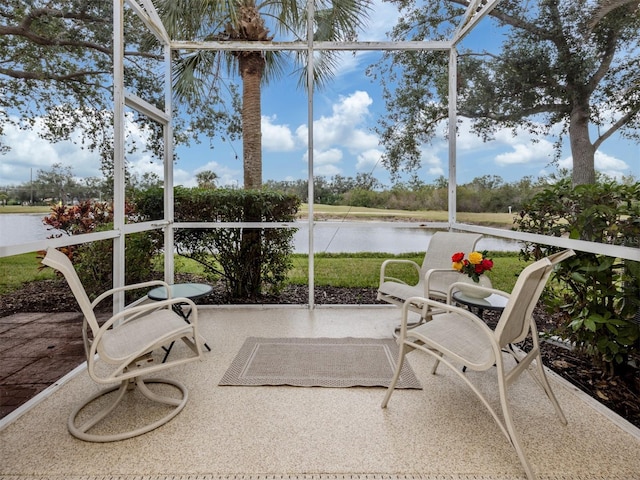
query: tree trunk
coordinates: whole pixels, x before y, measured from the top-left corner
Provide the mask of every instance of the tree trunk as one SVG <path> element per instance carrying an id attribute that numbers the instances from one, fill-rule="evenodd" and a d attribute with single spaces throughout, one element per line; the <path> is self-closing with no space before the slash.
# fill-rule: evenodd
<path id="1" fill-rule="evenodd" d="M 265 62 L 261 52 L 242 52 L 239 59 L 240 73 L 243 80 L 243 96 L 242 119 L 244 176 L 244 189 L 260 189 L 262 185 L 261 117 L 261 80 Z M 243 297 L 256 298 L 261 292 L 261 272 L 262 268 L 261 243 L 262 234 L 261 229 L 245 228 L 242 233 L 241 252 L 241 260 L 243 264 L 240 286 L 243 291 Z M 257 222 L 262 219 L 255 206 L 251 204 L 253 197 L 247 197 L 245 208 L 245 222 Z"/>
<path id="2" fill-rule="evenodd" d="M 261 139 L 261 82 L 265 61 L 261 52 L 248 52 L 240 54 L 239 64 L 240 72 L 243 82 L 243 95 L 242 118 L 244 177 L 244 189 L 259 189 L 262 185 L 262 162 Z"/>
<path id="3" fill-rule="evenodd" d="M 590 140 L 589 131 L 589 120 L 588 109 L 580 105 L 575 105 L 571 113 L 569 132 L 571 151 L 573 160 L 572 183 L 575 185 L 595 183 L 595 168 L 594 164 L 595 148 Z"/>

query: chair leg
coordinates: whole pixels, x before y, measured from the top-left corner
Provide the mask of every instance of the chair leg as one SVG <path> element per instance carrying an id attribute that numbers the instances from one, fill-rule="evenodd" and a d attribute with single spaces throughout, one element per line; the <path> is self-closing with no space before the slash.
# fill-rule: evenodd
<path id="1" fill-rule="evenodd" d="M 539 345 L 535 341 L 532 350 L 523 357 L 518 356 L 516 351 L 512 348 L 507 352 L 514 358 L 518 365 L 514 371 L 519 369 L 526 368 L 533 379 L 544 392 L 553 406 L 560 421 L 563 425 L 567 425 L 567 421 L 563 411 L 548 381 L 540 353 Z M 536 372 L 532 371 L 532 364 L 535 364 L 535 368 Z"/>
<path id="2" fill-rule="evenodd" d="M 188 393 L 185 386 L 177 381 L 162 379 L 148 379 L 136 378 L 133 384 L 128 380 L 122 381 L 120 385 L 102 390 L 89 398 L 79 406 L 73 410 L 68 420 L 68 430 L 75 437 L 88 442 L 109 442 L 127 439 L 146 433 L 166 423 L 176 416 L 185 406 L 188 399 Z M 133 394 L 135 390 L 139 391 L 142 395 L 152 401 L 174 407 L 165 415 L 157 420 L 132 430 L 111 434 L 89 433 L 89 430 L 106 418 L 121 402 L 127 393 Z M 96 400 L 117 390 L 114 398 L 107 405 L 81 425 L 77 426 L 77 418 L 80 412 Z M 171 397 L 159 395 L 151 391 L 147 385 L 152 383 L 173 386 L 181 393 L 181 397 Z"/>
<path id="3" fill-rule="evenodd" d="M 542 360 L 540 356 L 535 360 L 538 373 L 537 379 L 541 385 L 545 393 L 552 404 L 560 421 L 563 425 L 567 425 L 568 423 L 564 413 L 558 402 L 556 397 L 549 383 L 542 364 Z M 535 377 L 533 372 L 530 373 Z"/>
<path id="4" fill-rule="evenodd" d="M 398 358 L 396 364 L 396 369 L 394 375 L 388 388 L 382 403 L 381 407 L 386 408 L 397 383 L 400 377 L 406 353 L 405 347 L 402 343 L 399 347 L 399 351 Z"/>
<path id="5" fill-rule="evenodd" d="M 443 357 L 443 353 L 436 351 L 433 355 L 435 360 L 434 364 L 431 370 L 431 374 L 434 375 L 436 374 L 438 366 L 440 365 L 440 360 L 438 359 Z"/>
<path id="6" fill-rule="evenodd" d="M 536 476 L 523 449 L 517 432 L 514 425 L 507 397 L 507 389 L 504 381 L 500 374 L 499 379 L 499 391 L 503 417 L 505 427 L 508 432 L 508 437 L 517 454 L 521 464 L 525 471 L 528 480 L 536 480 Z"/>

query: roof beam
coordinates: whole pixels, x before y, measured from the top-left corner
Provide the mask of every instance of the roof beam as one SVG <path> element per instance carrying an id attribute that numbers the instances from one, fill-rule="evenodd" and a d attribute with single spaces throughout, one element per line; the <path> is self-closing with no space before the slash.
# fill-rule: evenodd
<path id="1" fill-rule="evenodd" d="M 128 5 L 130 6 L 151 32 L 162 44 L 167 45 L 170 43 L 170 39 L 162 21 L 159 16 L 156 9 L 151 0 L 125 0 Z"/>
<path id="2" fill-rule="evenodd" d="M 307 42 L 255 42 L 233 41 L 171 41 L 171 48 L 177 50 L 215 50 L 238 51 L 258 51 L 305 50 L 309 48 Z M 449 50 L 453 44 L 448 41 L 409 41 L 405 42 L 313 42 L 314 50 L 341 50 L 345 51 L 368 50 Z"/>
<path id="3" fill-rule="evenodd" d="M 459 43 L 475 26 L 499 4 L 501 0 L 469 0 L 466 12 L 462 21 L 454 33 L 452 40 L 452 43 L 455 45 Z"/>

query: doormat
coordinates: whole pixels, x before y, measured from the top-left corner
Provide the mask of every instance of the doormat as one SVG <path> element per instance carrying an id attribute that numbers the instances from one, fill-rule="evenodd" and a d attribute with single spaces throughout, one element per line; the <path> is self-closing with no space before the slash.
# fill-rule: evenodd
<path id="1" fill-rule="evenodd" d="M 388 387 L 394 374 L 398 353 L 398 346 L 395 339 L 354 338 L 270 338 L 249 337 L 218 384 L 222 386 L 270 386 L 281 385 L 311 387 Z M 422 388 L 406 358 L 396 388 L 407 389 L 422 389 Z"/>

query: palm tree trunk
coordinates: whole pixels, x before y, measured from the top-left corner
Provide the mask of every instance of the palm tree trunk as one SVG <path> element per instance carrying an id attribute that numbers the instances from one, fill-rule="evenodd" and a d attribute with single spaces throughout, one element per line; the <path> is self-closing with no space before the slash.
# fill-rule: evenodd
<path id="1" fill-rule="evenodd" d="M 239 55 L 240 74 L 243 80 L 243 103 L 242 114 L 244 177 L 244 189 L 260 189 L 262 185 L 261 115 L 261 82 L 265 61 L 261 52 L 244 52 Z M 249 229 L 243 229 L 241 243 L 242 261 L 244 265 L 241 284 L 244 297 L 255 298 L 261 293 L 261 273 L 262 267 L 261 244 L 262 234 L 261 229 Z M 253 196 L 247 196 L 245 208 L 245 222 L 259 222 L 261 218 L 258 206 L 252 204 Z"/>
<path id="2" fill-rule="evenodd" d="M 262 184 L 262 161 L 261 138 L 261 83 L 265 62 L 262 52 L 247 52 L 240 54 L 239 64 L 243 85 L 242 127 L 243 135 L 244 189 L 260 189 Z"/>

